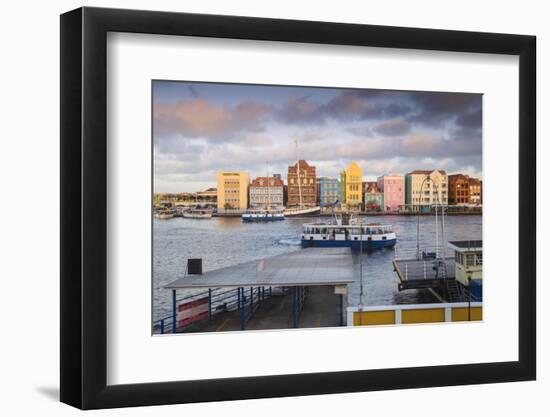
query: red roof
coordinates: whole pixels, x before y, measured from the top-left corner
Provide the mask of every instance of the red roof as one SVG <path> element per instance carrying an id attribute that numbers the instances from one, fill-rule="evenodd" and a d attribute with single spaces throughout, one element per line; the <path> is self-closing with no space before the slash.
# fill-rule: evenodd
<path id="1" fill-rule="evenodd" d="M 260 187 L 263 186 L 267 186 L 269 179 L 269 182 L 273 184 L 272 186 L 278 186 L 282 187 L 284 182 L 280 179 L 275 177 L 258 177 L 252 181 L 252 186 L 256 186 Z"/>

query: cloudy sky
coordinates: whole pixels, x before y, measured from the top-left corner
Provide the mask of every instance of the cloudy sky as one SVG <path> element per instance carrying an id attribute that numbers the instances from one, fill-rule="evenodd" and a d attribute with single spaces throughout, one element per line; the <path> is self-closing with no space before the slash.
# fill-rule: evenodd
<path id="1" fill-rule="evenodd" d="M 217 170 L 247 170 L 252 178 L 280 172 L 285 179 L 288 165 L 295 163 L 298 156 L 317 167 L 317 175 L 336 177 L 353 159 L 362 167 L 365 180 L 387 173 L 406 173 L 415 169 L 444 169 L 451 173 L 461 172 L 481 177 L 482 163 L 482 95 L 475 94 L 395 91 L 383 90 L 301 87 L 153 81 L 154 192 L 198 191 L 215 186 L 215 176 Z"/>

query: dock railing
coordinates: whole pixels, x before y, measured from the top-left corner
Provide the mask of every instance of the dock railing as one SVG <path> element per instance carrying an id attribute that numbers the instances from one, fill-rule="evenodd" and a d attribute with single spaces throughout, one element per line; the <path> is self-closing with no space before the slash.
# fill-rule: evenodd
<path id="1" fill-rule="evenodd" d="M 449 267 L 454 268 L 453 263 L 454 259 L 450 257 L 442 258 L 435 246 L 422 246 L 419 252 L 416 248 L 394 248 L 394 258 L 393 263 L 395 271 L 398 274 L 401 281 L 407 281 L 411 279 L 418 280 L 420 279 L 429 280 L 436 278 L 446 278 L 450 276 L 454 276 L 454 272 L 449 270 Z M 435 269 L 439 269 L 435 277 L 434 274 Z"/>
<path id="2" fill-rule="evenodd" d="M 209 298 L 208 307 L 208 320 L 212 320 L 216 314 L 228 311 L 234 311 L 242 307 L 244 322 L 248 322 L 253 316 L 262 301 L 270 297 L 272 292 L 270 287 L 250 287 L 246 288 L 213 288 L 193 294 L 189 294 L 174 300 L 174 313 L 153 321 L 153 333 L 157 334 L 174 333 L 174 329 L 177 331 L 194 323 L 183 326 L 179 326 L 177 320 L 178 307 L 184 303 L 189 303 L 207 297 Z"/>

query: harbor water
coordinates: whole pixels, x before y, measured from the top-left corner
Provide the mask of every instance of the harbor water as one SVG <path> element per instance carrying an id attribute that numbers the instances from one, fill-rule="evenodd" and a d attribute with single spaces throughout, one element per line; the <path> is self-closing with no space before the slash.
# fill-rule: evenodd
<path id="1" fill-rule="evenodd" d="M 243 223 L 240 217 L 215 217 L 210 219 L 175 218 L 167 220 L 153 219 L 153 321 L 168 316 L 171 312 L 171 294 L 163 286 L 185 275 L 187 258 L 203 258 L 203 272 L 302 249 L 300 243 L 302 224 L 318 221 L 328 221 L 330 217 L 291 217 L 279 222 L 265 223 Z M 392 268 L 394 250 L 386 249 L 363 254 L 363 304 L 368 305 L 382 305 L 427 303 L 436 301 L 427 291 L 408 290 L 401 292 L 397 291 L 398 279 Z M 398 253 L 408 252 L 412 253 L 416 249 L 417 235 L 417 216 L 369 216 L 361 217 L 361 221 L 387 223 L 392 224 L 397 236 L 396 249 Z M 482 239 L 482 215 L 477 215 L 445 216 L 445 241 Z M 421 247 L 435 246 L 435 216 L 421 216 L 420 221 L 420 233 Z M 359 301 L 360 285 L 358 276 L 356 281 L 349 286 L 349 302 L 356 305 Z M 359 263 L 359 256 L 355 254 L 355 261 Z M 182 290 L 178 297 L 186 295 Z"/>

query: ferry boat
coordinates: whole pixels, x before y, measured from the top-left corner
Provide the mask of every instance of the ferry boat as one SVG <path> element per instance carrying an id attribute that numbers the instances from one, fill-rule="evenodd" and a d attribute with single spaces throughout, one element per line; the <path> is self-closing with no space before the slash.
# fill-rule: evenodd
<path id="1" fill-rule="evenodd" d="M 191 209 L 187 211 L 184 211 L 182 215 L 184 218 L 201 219 L 207 219 L 212 218 L 213 211 L 209 209 Z"/>
<path id="2" fill-rule="evenodd" d="M 349 214 L 345 213 L 339 217 L 335 217 L 334 223 L 309 223 L 303 224 L 301 239 L 302 247 L 350 247 L 354 250 L 361 250 L 369 251 L 374 249 L 391 248 L 394 246 L 397 240 L 395 232 L 390 224 L 372 223 L 363 223 L 358 221 Z"/>
<path id="3" fill-rule="evenodd" d="M 173 211 L 169 209 L 159 209 L 161 210 L 156 210 L 154 214 L 154 217 L 158 219 L 164 220 L 168 219 L 172 219 L 175 215 L 174 211 Z"/>
<path id="4" fill-rule="evenodd" d="M 274 209 L 251 209 L 242 214 L 242 221 L 247 223 L 250 222 L 267 222 L 285 220 L 285 215 L 282 210 Z"/>

